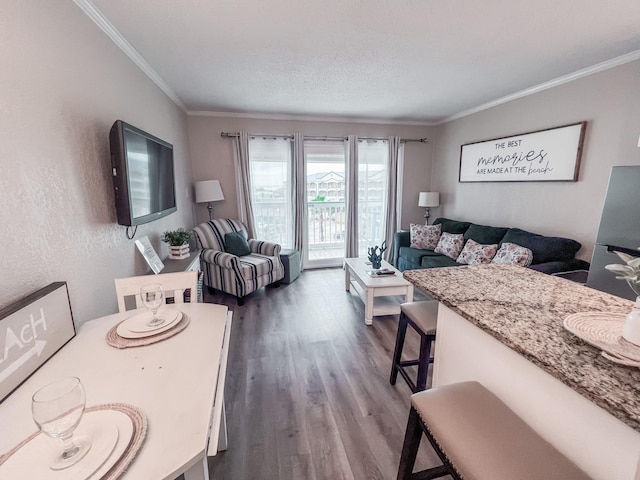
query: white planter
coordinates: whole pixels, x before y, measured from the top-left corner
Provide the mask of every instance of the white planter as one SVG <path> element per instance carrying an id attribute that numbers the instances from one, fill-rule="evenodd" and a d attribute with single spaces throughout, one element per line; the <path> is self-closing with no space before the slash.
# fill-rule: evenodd
<path id="1" fill-rule="evenodd" d="M 189 249 L 189 244 L 178 246 L 169 246 L 170 253 L 169 258 L 177 260 L 186 258 L 190 256 Z"/>

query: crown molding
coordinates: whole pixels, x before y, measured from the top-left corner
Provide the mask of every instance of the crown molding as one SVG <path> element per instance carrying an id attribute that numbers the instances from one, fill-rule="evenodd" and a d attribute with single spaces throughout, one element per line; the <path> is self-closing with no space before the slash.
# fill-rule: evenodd
<path id="1" fill-rule="evenodd" d="M 378 124 L 391 125 L 432 127 L 440 125 L 537 93 L 640 59 L 640 50 L 635 51 L 597 64 L 500 98 L 436 121 L 399 120 L 361 117 L 350 117 L 283 114 L 270 114 L 188 110 L 183 102 L 160 76 L 146 61 L 142 56 L 119 32 L 90 0 L 72 0 L 76 5 L 95 23 L 179 108 L 189 116 L 201 116 L 292 121 L 306 121 L 336 123 Z"/>
<path id="2" fill-rule="evenodd" d="M 142 56 L 120 33 L 93 3 L 89 0 L 72 0 L 129 58 L 174 102 L 183 112 L 187 111 L 186 106 L 169 86 L 151 66 L 146 61 Z"/>
<path id="3" fill-rule="evenodd" d="M 355 117 L 335 117 L 304 115 L 282 114 L 239 113 L 235 112 L 205 111 L 188 111 L 186 115 L 191 116 L 218 117 L 237 118 L 271 120 L 296 121 L 328 122 L 333 123 L 347 123 L 370 124 L 413 126 L 435 126 L 439 123 L 433 122 L 385 119 L 377 118 Z"/>
<path id="4" fill-rule="evenodd" d="M 577 71 L 538 85 L 512 94 L 478 106 L 453 115 L 442 120 L 437 123 L 439 125 L 453 121 L 494 107 L 518 99 L 580 79 L 630 62 L 635 61 L 640 59 L 640 50 L 632 52 Z"/>

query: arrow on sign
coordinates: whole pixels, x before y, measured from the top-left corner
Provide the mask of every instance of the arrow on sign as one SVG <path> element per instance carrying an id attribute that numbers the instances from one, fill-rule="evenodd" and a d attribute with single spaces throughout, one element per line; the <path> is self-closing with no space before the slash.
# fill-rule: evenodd
<path id="1" fill-rule="evenodd" d="M 7 378 L 16 371 L 30 359 L 34 355 L 40 356 L 46 345 L 47 341 L 40 341 L 36 340 L 34 346 L 28 350 L 11 364 L 2 372 L 0 374 L 0 382 L 4 381 Z"/>

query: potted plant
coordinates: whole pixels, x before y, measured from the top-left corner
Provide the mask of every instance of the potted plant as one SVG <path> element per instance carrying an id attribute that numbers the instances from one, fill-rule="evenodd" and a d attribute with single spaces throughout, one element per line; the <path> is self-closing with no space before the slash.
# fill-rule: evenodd
<path id="1" fill-rule="evenodd" d="M 171 231 L 164 231 L 161 241 L 168 243 L 170 252 L 169 259 L 181 259 L 189 257 L 189 241 L 193 232 L 181 228 Z"/>

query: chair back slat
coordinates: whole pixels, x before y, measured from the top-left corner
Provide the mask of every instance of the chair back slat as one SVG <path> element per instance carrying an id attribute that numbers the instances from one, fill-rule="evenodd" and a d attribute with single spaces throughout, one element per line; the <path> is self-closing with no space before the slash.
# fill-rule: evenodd
<path id="1" fill-rule="evenodd" d="M 189 271 L 187 272 L 181 272 L 153 275 L 148 275 L 124 278 L 118 278 L 114 280 L 118 304 L 119 313 L 127 311 L 127 298 L 131 297 L 135 298 L 135 308 L 144 308 L 140 294 L 140 286 L 151 283 L 160 283 L 165 293 L 165 300 L 172 298 L 174 303 L 197 302 L 197 295 L 198 271 Z M 186 295 L 187 291 L 191 292 L 189 296 Z"/>

